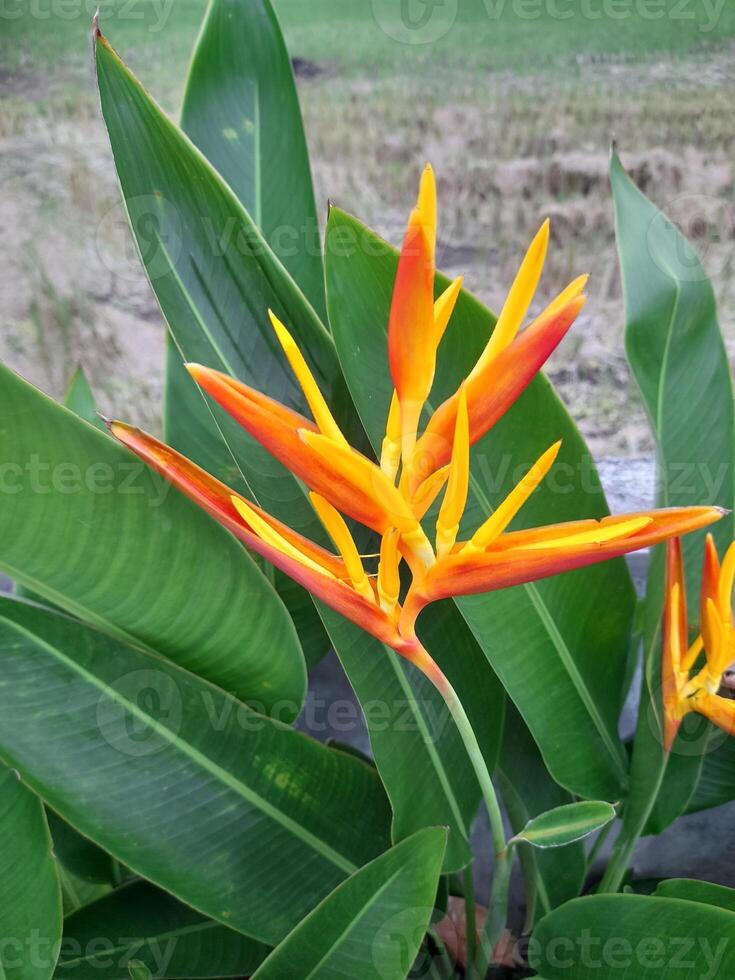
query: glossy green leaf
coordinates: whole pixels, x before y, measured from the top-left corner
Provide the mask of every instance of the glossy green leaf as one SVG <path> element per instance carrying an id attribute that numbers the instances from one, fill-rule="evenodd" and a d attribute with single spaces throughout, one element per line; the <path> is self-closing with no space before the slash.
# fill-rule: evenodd
<path id="1" fill-rule="evenodd" d="M 722 733 L 722 738 L 718 745 L 712 738 L 707 745 L 709 750 L 704 757 L 698 783 L 695 792 L 688 805 L 687 812 L 692 813 L 723 805 L 732 801 L 735 796 L 735 739 Z"/>
<path id="2" fill-rule="evenodd" d="M 58 862 L 78 878 L 97 884 L 112 884 L 115 879 L 114 863 L 112 858 L 89 840 L 81 835 L 55 812 L 49 810 L 47 817 L 53 843 L 54 854 Z"/>
<path id="3" fill-rule="evenodd" d="M 529 820 L 550 809 L 570 803 L 572 796 L 556 784 L 549 774 L 533 738 L 515 708 L 509 704 L 507 709 L 498 775 L 503 800 L 513 833 L 519 833 Z M 587 867 L 584 845 L 578 841 L 564 847 L 541 850 L 534 848 L 521 848 L 519 856 L 524 882 L 528 927 L 532 926 L 538 916 L 577 896 L 582 888 Z"/>
<path id="4" fill-rule="evenodd" d="M 534 931 L 529 950 L 532 967 L 546 980 L 647 980 L 723 980 L 735 973 L 735 913 L 689 901 L 676 899 L 627 894 L 584 897 L 568 903 L 542 919 Z"/>
<path id="5" fill-rule="evenodd" d="M 3 683 L 0 687 L 0 757 L 19 770 L 32 788 L 68 822 L 137 873 L 159 885 L 205 915 L 270 945 L 280 940 L 327 892 L 386 847 L 389 812 L 376 772 L 351 756 L 326 748 L 287 727 L 255 713 L 229 695 L 167 661 L 128 646 L 73 620 L 25 603 L 0 599 L 0 647 L 3 651 Z"/>
<path id="6" fill-rule="evenodd" d="M 128 971 L 130 980 L 152 980 L 152 974 L 145 964 L 138 960 L 131 960 L 128 966 Z"/>
<path id="7" fill-rule="evenodd" d="M 268 0 L 211 0 L 192 59 L 183 100 L 181 126 L 233 190 L 274 251 L 321 317 L 324 313 L 324 279 L 319 232 L 307 150 L 292 69 L 276 16 Z M 179 451 L 198 462 L 210 472 L 220 473 L 232 468 L 232 456 L 210 410 L 183 367 L 181 354 L 169 337 L 168 346 L 164 429 L 166 440 Z M 276 571 L 274 582 L 294 621 L 308 666 L 318 661 L 329 648 L 326 633 L 311 598 L 306 591 Z M 230 482 L 239 483 L 239 473 L 234 472 Z M 267 356 L 278 358 L 278 350 Z"/>
<path id="8" fill-rule="evenodd" d="M 722 886 L 703 881 L 691 879 L 669 879 L 662 882 L 657 886 L 655 894 L 660 897 L 676 898 L 721 908 L 735 913 L 735 889 Z"/>
<path id="9" fill-rule="evenodd" d="M 613 152 L 610 172 L 616 219 L 616 237 L 624 288 L 626 316 L 625 351 L 644 400 L 658 447 L 658 504 L 664 507 L 715 503 L 732 510 L 735 497 L 735 430 L 732 383 L 728 361 L 718 322 L 713 289 L 692 246 L 628 177 L 617 154 Z M 663 548 L 658 548 L 651 565 L 643 616 L 645 672 L 642 702 L 644 708 L 636 739 L 627 823 L 647 823 L 650 831 L 661 831 L 685 809 L 694 790 L 712 729 L 697 715 L 687 719 L 667 765 L 660 739 L 660 624 L 663 599 Z M 704 532 L 687 536 L 683 542 L 691 625 L 698 620 L 698 599 Z M 729 516 L 710 528 L 722 551 L 733 537 L 734 520 Z M 652 792 L 659 792 L 649 819 L 646 815 L 652 804 Z"/>
<path id="10" fill-rule="evenodd" d="M 333 342 L 274 255 L 266 247 L 241 204 L 181 132 L 160 111 L 104 42 L 98 42 L 98 73 L 103 110 L 132 224 L 156 294 L 175 341 L 186 357 L 226 371 L 294 407 L 303 409 L 302 396 L 267 322 L 266 308 L 272 305 L 294 331 L 336 416 L 346 422 L 346 431 L 354 434 L 356 427 Z M 314 540 L 326 540 L 300 483 L 217 408 L 212 412 L 230 450 L 229 464 L 218 464 L 210 433 L 195 410 L 191 412 L 192 442 L 201 437 L 204 455 L 192 454 L 200 463 L 231 484 L 238 476 L 265 508 Z M 394 742 L 386 752 L 375 751 L 396 812 L 395 827 L 409 834 L 427 824 L 428 817 L 414 806 L 416 796 L 429 800 L 446 796 L 438 770 L 457 768 L 456 778 L 469 788 L 469 802 L 462 806 L 462 820 L 469 827 L 479 796 L 468 761 L 454 753 L 451 760 L 426 758 L 444 750 L 420 733 L 395 726 L 390 736 Z M 177 260 L 153 267 L 163 254 L 172 255 L 165 243 L 174 238 L 175 222 L 165 206 L 158 213 L 152 258 L 146 259 L 150 222 L 136 220 L 134 212 L 139 196 L 156 201 L 156 188 L 164 201 L 175 202 L 174 215 L 180 215 L 187 234 L 187 248 L 179 251 Z M 497 708 L 498 684 L 487 670 L 481 680 L 470 678 L 471 665 L 483 659 L 474 655 L 460 668 L 478 703 L 477 722 L 479 732 L 500 731 L 501 709 Z M 391 718 L 406 700 L 407 682 L 404 674 L 381 662 L 382 679 L 371 687 L 358 678 L 352 680 L 365 704 L 384 697 Z M 359 673 L 374 659 L 364 652 L 375 649 L 382 658 L 385 649 L 322 610 L 332 641 L 343 627 L 348 628 L 347 650 L 338 651 L 346 663 L 352 649 L 360 651 Z M 255 257 L 232 244 L 232 225 L 249 241 L 258 244 Z M 458 825 L 445 805 L 440 815 L 451 825 Z M 211 232 L 224 248 L 212 254 Z M 193 388 L 180 401 L 202 397 Z M 386 746 L 389 735 L 384 726 L 381 740 Z M 459 623 L 457 631 L 467 637 L 467 629 Z M 183 385 L 182 373 L 170 376 Z M 465 845 L 459 863 L 469 857 Z M 441 711 L 433 690 L 430 700 Z M 481 702 L 477 694 L 493 694 Z M 457 745 L 456 730 L 449 741 Z M 413 799 L 406 789 L 413 785 Z"/>
<path id="11" fill-rule="evenodd" d="M 611 804 L 601 801 L 578 801 L 551 809 L 530 819 L 524 828 L 514 836 L 513 841 L 517 843 L 527 843 L 541 849 L 559 847 L 579 841 L 603 828 L 615 818 L 615 809 Z"/>
<path id="12" fill-rule="evenodd" d="M 69 917 L 64 924 L 64 940 L 55 976 L 56 980 L 118 980 L 132 957 L 149 969 L 154 980 L 181 978 L 238 977 L 251 974 L 268 954 L 268 947 L 203 916 L 146 882 L 140 881 L 125 886 Z"/>
<path id="13" fill-rule="evenodd" d="M 580 795 L 618 799 L 626 780 L 626 760 L 616 731 L 635 596 L 623 561 L 616 561 L 529 585 L 459 600 L 457 604 L 483 651 L 530 728 L 555 779 Z M 558 481 L 550 481 L 534 495 L 522 512 L 523 526 L 603 515 L 608 512 L 597 474 L 580 436 L 545 378 L 539 377 L 493 430 L 474 447 L 470 497 L 463 528 L 475 528 L 512 485 L 522 467 L 527 468 L 552 442 L 565 439 L 557 464 Z M 332 207 L 327 230 L 327 297 L 331 326 L 347 381 L 364 425 L 376 451 L 381 444 L 392 388 L 387 359 L 386 328 L 397 259 L 395 251 L 352 217 Z M 461 295 L 441 347 L 431 404 L 438 404 L 458 387 L 475 363 L 494 325 L 493 315 L 466 292 Z M 438 291 L 448 280 L 437 276 Z"/>
<path id="14" fill-rule="evenodd" d="M 51 841 L 42 804 L 38 798 L 23 785 L 18 773 L 0 765 L 0 976 L 5 980 L 48 980 L 52 977 L 61 935 L 61 893 L 51 849 Z"/>
<path id="15" fill-rule="evenodd" d="M 229 187 L 179 128 L 160 110 L 104 40 L 97 39 L 97 69 L 102 108 L 130 221 L 146 270 L 180 356 L 227 372 L 293 407 L 303 409 L 303 396 L 267 318 L 271 307 L 292 330 L 330 404 L 338 411 L 346 397 L 332 340 L 311 305 L 266 242 L 251 217 Z M 241 482 L 261 504 L 300 532 L 313 533 L 318 523 L 299 486 L 290 474 L 218 407 L 210 406 L 214 423 L 221 431 L 231 452 L 222 455 L 220 443 L 213 443 L 213 428 L 196 405 L 204 396 L 191 384 L 184 388 L 185 374 L 180 368 L 176 390 L 177 422 L 168 409 L 168 431 L 176 443 L 183 439 L 195 460 L 228 483 Z"/>
<path id="16" fill-rule="evenodd" d="M 399 844 L 361 869 L 326 898 L 270 955 L 254 975 L 254 980 L 292 980 L 297 977 L 325 980 L 402 980 L 410 970 L 429 922 L 433 909 L 446 835 L 443 828 L 426 828 Z"/>
<path id="17" fill-rule="evenodd" d="M 291 703 L 290 716 L 297 715 L 305 689 L 305 669 L 294 628 L 272 587 L 239 544 L 218 525 L 107 435 L 98 431 L 0 365 L 0 434 L 7 487 L 0 513 L 0 570 L 45 600 L 121 636 L 135 639 L 222 687 L 267 708 L 281 701 Z"/>
<path id="18" fill-rule="evenodd" d="M 180 125 L 230 186 L 268 242 L 320 315 L 324 315 L 324 281 L 320 237 L 304 130 L 292 68 L 277 18 L 269 0 L 210 0 L 189 70 Z"/>

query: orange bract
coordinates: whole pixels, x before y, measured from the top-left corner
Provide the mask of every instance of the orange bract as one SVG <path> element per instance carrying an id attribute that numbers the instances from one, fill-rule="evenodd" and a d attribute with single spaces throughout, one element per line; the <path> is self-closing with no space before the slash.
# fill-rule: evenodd
<path id="1" fill-rule="evenodd" d="M 735 657 L 735 633 L 731 607 L 733 584 L 735 577 L 735 543 L 731 543 L 721 567 L 712 535 L 707 535 L 700 596 L 700 634 L 689 646 L 686 595 L 680 544 L 678 540 L 668 541 L 666 596 L 664 612 L 662 671 L 662 686 L 664 717 L 664 743 L 666 751 L 671 750 L 683 718 L 691 712 L 698 712 L 729 733 L 735 735 L 735 701 L 718 695 L 724 673 Z M 703 654 L 705 659 L 699 670 L 695 669 Z"/>
<path id="2" fill-rule="evenodd" d="M 436 193 L 433 172 L 428 167 L 422 176 L 416 208 L 411 213 L 397 269 L 388 328 L 388 356 L 394 387 L 379 464 L 350 446 L 286 325 L 270 312 L 274 332 L 301 387 L 311 420 L 233 378 L 201 365 L 186 365 L 197 383 L 309 489 L 313 507 L 339 554 L 314 544 L 228 488 L 158 440 L 119 422 L 111 423 L 112 433 L 262 556 L 368 632 L 425 668 L 428 660 L 415 635 L 416 617 L 428 603 L 447 597 L 499 589 L 601 561 L 707 525 L 722 515 L 718 508 L 687 508 L 560 524 L 510 533 L 507 527 L 552 468 L 561 444 L 551 445 L 493 513 L 464 541 L 458 539 L 469 488 L 470 448 L 515 401 L 563 337 L 584 303 L 585 276 L 576 279 L 524 330 L 520 330 L 541 275 L 549 237 L 548 222 L 544 223 L 528 250 L 484 351 L 458 391 L 436 410 L 423 434 L 418 433 L 419 419 L 435 378 L 438 348 L 460 294 L 461 279 L 454 280 L 435 301 Z M 372 571 L 363 563 L 344 515 L 381 535 L 377 567 Z M 712 634 L 722 634 L 721 588 L 710 585 Z M 433 545 L 420 521 L 442 492 Z M 402 599 L 400 564 L 405 560 L 412 578 Z"/>

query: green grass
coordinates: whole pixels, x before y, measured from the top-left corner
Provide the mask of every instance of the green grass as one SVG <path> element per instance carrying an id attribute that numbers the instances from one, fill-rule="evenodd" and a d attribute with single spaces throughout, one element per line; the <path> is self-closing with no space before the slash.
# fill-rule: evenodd
<path id="1" fill-rule="evenodd" d="M 644 59 L 666 54 L 684 54 L 735 36 L 735 4 L 721 0 L 427 0 L 362 0 L 274 0 L 293 54 L 329 65 L 347 75 L 384 72 L 432 74 L 448 69 L 526 72 L 573 62 L 581 56 Z M 171 80 L 188 56 L 205 7 L 205 0 L 102 0 L 101 20 L 104 31 L 139 70 Z M 9 6 L 14 16 L 0 20 L 0 53 L 5 67 L 31 71 L 37 67 L 81 63 L 87 56 L 91 0 L 23 0 Z M 408 30 L 399 15 L 405 5 L 418 26 Z"/>

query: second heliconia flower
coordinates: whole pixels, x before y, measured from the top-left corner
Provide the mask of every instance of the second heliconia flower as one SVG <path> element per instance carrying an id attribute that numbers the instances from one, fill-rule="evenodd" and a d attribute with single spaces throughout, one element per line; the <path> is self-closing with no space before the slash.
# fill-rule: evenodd
<path id="1" fill-rule="evenodd" d="M 306 417 L 237 380 L 203 365 L 186 365 L 197 383 L 309 489 L 311 502 L 336 549 L 331 552 L 311 542 L 156 439 L 120 422 L 111 423 L 111 432 L 253 549 L 308 589 L 315 596 L 426 669 L 425 654 L 415 634 L 417 616 L 426 605 L 438 599 L 499 589 L 602 561 L 708 525 L 721 517 L 720 509 L 709 507 L 671 509 L 509 531 L 510 524 L 553 466 L 561 443 L 539 448 L 540 456 L 513 490 L 465 541 L 458 538 L 470 486 L 470 449 L 513 404 L 561 341 L 584 304 L 585 275 L 574 280 L 526 328 L 521 330 L 539 282 L 548 245 L 549 225 L 544 223 L 526 253 L 484 351 L 458 390 L 432 413 L 423 432 L 418 427 L 435 378 L 439 346 L 461 293 L 461 277 L 435 298 L 436 192 L 433 172 L 428 166 L 422 175 L 416 207 L 410 216 L 397 268 L 388 327 L 388 363 L 394 387 L 379 461 L 368 458 L 349 444 L 314 379 L 306 358 L 279 317 L 268 311 L 275 334 L 300 385 L 311 417 Z M 345 517 L 379 534 L 377 568 L 366 567 Z M 439 501 L 434 531 L 424 526 L 425 515 Z M 400 567 L 405 560 L 411 581 L 402 589 Z"/>

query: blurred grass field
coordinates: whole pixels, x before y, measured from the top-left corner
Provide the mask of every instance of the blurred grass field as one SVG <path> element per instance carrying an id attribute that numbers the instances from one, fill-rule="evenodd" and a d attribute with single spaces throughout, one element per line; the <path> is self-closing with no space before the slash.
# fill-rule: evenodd
<path id="1" fill-rule="evenodd" d="M 332 198 L 398 242 L 421 165 L 430 158 L 438 174 L 440 197 L 440 263 L 450 272 L 464 271 L 470 287 L 497 308 L 524 246 L 547 213 L 552 219 L 552 246 L 539 300 L 546 298 L 576 272 L 591 271 L 591 302 L 552 363 L 551 374 L 596 453 L 638 454 L 651 448 L 647 425 L 626 368 L 622 348 L 623 314 L 606 172 L 609 143 L 614 137 L 636 180 L 699 246 L 717 292 L 725 335 L 733 339 L 733 243 L 735 235 L 732 104 L 734 100 L 735 4 L 711 0 L 275 0 L 292 56 L 301 59 L 300 89 L 319 202 Z M 112 166 L 93 86 L 88 39 L 91 4 L 72 0 L 7 0 L 0 17 L 0 148 L 2 254 L 0 258 L 1 357 L 57 396 L 77 361 L 84 363 L 103 407 L 156 428 L 160 401 L 163 334 L 159 315 L 122 224 Z M 102 29 L 166 110 L 176 115 L 188 60 L 205 6 L 204 0 L 108 0 L 100 5 Z"/>

